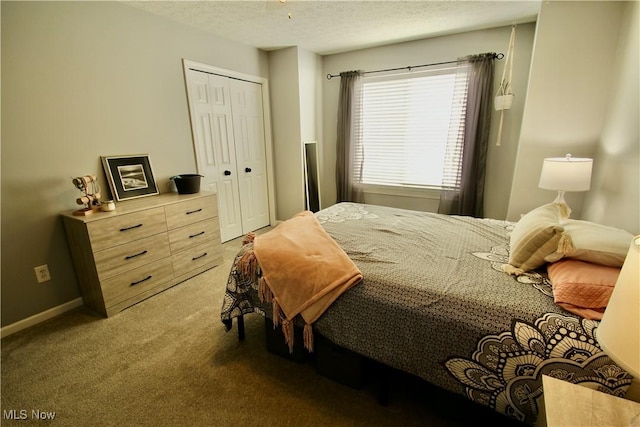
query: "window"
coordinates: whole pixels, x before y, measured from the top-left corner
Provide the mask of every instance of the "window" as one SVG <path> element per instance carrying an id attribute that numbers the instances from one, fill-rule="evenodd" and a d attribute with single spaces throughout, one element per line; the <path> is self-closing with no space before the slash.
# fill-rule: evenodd
<path id="1" fill-rule="evenodd" d="M 355 170 L 360 171 L 361 183 L 367 185 L 418 188 L 457 188 L 459 184 L 466 97 L 458 95 L 467 89 L 458 90 L 456 83 L 456 68 L 442 68 L 437 70 L 416 71 L 388 76 L 364 77 L 362 83 L 361 110 L 356 113 Z M 449 145 L 453 138 L 454 145 Z"/>

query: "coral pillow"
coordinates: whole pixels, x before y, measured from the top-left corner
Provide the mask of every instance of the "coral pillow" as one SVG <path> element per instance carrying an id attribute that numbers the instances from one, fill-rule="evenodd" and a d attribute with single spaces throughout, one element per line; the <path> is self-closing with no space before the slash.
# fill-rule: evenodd
<path id="1" fill-rule="evenodd" d="M 609 301 L 620 272 L 620 268 L 605 266 L 572 259 L 564 259 L 547 266 L 548 275 L 552 285 L 555 303 L 570 312 L 592 320 L 600 320 Z"/>
<path id="2" fill-rule="evenodd" d="M 510 274 L 518 275 L 542 266 L 546 263 L 546 257 L 557 252 L 563 236 L 564 229 L 560 224 L 560 218 L 567 213 L 568 207 L 564 204 L 549 203 L 532 210 L 521 218 L 516 225 L 510 237 L 510 245 L 509 264 L 502 265 L 502 270 Z"/>

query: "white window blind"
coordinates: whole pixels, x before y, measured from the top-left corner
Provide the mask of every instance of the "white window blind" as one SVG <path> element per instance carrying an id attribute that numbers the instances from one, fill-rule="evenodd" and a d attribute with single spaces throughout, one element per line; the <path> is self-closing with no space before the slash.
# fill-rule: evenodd
<path id="1" fill-rule="evenodd" d="M 355 138 L 357 149 L 353 155 L 357 171 L 361 165 L 361 183 L 366 184 L 409 187 L 454 188 L 459 187 L 466 98 L 466 84 L 461 88 L 456 86 L 456 68 L 406 73 L 401 75 L 377 77 L 364 77 L 362 84 L 361 110 L 355 117 L 359 121 Z M 448 140 L 453 143 L 448 148 Z"/>

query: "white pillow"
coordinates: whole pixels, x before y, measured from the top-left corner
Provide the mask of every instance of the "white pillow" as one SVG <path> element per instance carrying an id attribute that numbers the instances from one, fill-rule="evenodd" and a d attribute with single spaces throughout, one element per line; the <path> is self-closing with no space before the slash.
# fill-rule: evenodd
<path id="1" fill-rule="evenodd" d="M 630 244 L 634 236 L 630 233 L 624 230 L 587 221 L 570 219 L 561 219 L 560 224 L 565 228 L 565 233 L 568 237 L 566 244 L 559 247 L 556 253 L 547 259 L 552 263 L 565 257 L 612 267 L 621 267 L 628 252 Z"/>

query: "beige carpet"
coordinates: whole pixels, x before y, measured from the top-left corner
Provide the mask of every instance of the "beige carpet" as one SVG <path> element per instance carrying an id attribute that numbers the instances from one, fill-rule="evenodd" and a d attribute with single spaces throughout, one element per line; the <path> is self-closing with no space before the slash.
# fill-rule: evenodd
<path id="1" fill-rule="evenodd" d="M 240 244 L 239 239 L 225 244 L 224 264 L 149 299 L 108 319 L 103 318 L 81 307 L 36 326 L 4 338 L 1 343 L 1 395 L 2 425 L 119 426 L 371 426 L 460 426 L 474 424 L 509 425 L 507 420 L 468 403 L 401 377 L 392 378 L 389 404 L 385 407 L 377 403 L 371 385 L 365 384 L 361 389 L 352 389 L 317 374 L 312 363 L 296 363 L 266 351 L 263 317 L 255 314 L 246 317 L 246 340 L 239 343 L 235 330 L 226 333 L 219 319 L 224 289 L 231 262 Z M 38 410 L 42 417 L 54 415 L 53 420 L 37 420 Z"/>

